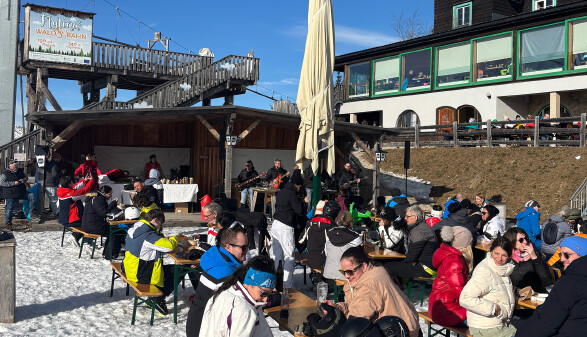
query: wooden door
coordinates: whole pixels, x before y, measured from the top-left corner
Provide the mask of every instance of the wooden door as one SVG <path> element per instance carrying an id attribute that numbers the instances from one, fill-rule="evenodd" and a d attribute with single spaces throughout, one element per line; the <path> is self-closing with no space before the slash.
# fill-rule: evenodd
<path id="1" fill-rule="evenodd" d="M 443 125 L 452 124 L 455 119 L 456 109 L 449 107 L 445 107 L 437 109 L 437 124 L 439 125 Z M 452 132 L 452 128 L 443 128 L 439 130 L 442 132 L 450 133 Z"/>

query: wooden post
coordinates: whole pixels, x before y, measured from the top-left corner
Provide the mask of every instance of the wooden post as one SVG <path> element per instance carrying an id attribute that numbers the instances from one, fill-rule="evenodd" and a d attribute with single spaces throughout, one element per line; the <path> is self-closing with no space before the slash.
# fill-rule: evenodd
<path id="1" fill-rule="evenodd" d="M 560 118 L 560 95 L 556 92 L 551 92 L 550 95 L 550 106 L 549 110 L 551 119 L 552 118 Z"/>
<path id="2" fill-rule="evenodd" d="M 115 101 L 116 97 L 118 81 L 118 75 L 113 75 L 109 76 L 108 82 L 106 86 L 106 99 L 110 101 Z"/>
<path id="3" fill-rule="evenodd" d="M 349 121 L 351 123 L 358 123 L 357 119 L 357 115 L 355 114 L 350 114 Z"/>
<path id="4" fill-rule="evenodd" d="M 47 70 L 47 68 L 38 68 L 37 70 L 36 85 L 36 96 L 37 100 L 36 105 L 36 111 L 45 111 L 46 109 L 46 98 L 44 93 L 43 92 L 42 88 L 44 83 L 40 83 L 47 80 L 46 76 Z"/>
<path id="5" fill-rule="evenodd" d="M 225 182 L 224 187 L 227 198 L 231 198 L 232 178 L 232 148 L 234 147 L 227 144 L 226 139 L 224 141 L 226 150 L 225 171 Z M 236 117 L 236 113 L 231 113 L 229 119 L 227 123 L 227 130 L 226 135 L 232 132 L 232 128 L 234 121 Z"/>
<path id="6" fill-rule="evenodd" d="M 492 147 L 492 125 L 491 120 L 487 120 L 486 124 L 487 138 L 487 147 Z"/>
<path id="7" fill-rule="evenodd" d="M 414 146 L 415 148 L 419 148 L 420 146 L 420 125 L 418 121 L 415 125 L 415 131 L 414 142 Z"/>
<path id="8" fill-rule="evenodd" d="M 375 156 L 373 152 L 368 148 L 365 145 L 357 135 L 353 132 L 349 132 L 349 133 L 351 136 L 359 146 L 360 147 L 371 157 L 371 159 L 375 160 Z"/>
<path id="9" fill-rule="evenodd" d="M 15 276 L 16 266 L 15 255 L 16 239 L 9 239 L 11 240 L 0 241 L 0 264 L 2 267 L 3 271 L 0 275 L 0 289 L 2 289 L 2 301 L 0 301 L 0 323 L 15 323 L 15 313 L 16 287 Z"/>
<path id="10" fill-rule="evenodd" d="M 582 113 L 581 116 L 580 135 L 580 147 L 585 147 L 586 129 L 586 127 L 587 113 Z"/>
<path id="11" fill-rule="evenodd" d="M 46 156 L 45 159 L 45 167 L 38 167 L 39 190 L 36 208 L 37 213 L 41 223 L 44 219 L 45 192 L 45 168 L 47 164 Z M 38 135 L 39 139 L 36 142 L 39 146 L 43 146 L 47 145 L 46 136 L 46 131 L 43 129 L 41 129 L 41 133 Z M 33 144 L 32 155 L 34 155 L 34 144 Z"/>
<path id="12" fill-rule="evenodd" d="M 241 140 L 244 139 L 260 122 L 260 120 L 255 120 L 247 129 L 240 133 L 238 137 L 240 141 Z"/>
<path id="13" fill-rule="evenodd" d="M 380 163 L 376 158 L 374 162 L 373 179 L 373 191 L 372 204 L 373 202 L 372 208 L 376 208 L 376 203 L 377 197 L 379 193 L 379 185 L 380 171 L 379 173 L 380 167 Z M 380 141 L 379 141 L 375 143 L 374 151 L 378 151 L 381 149 L 381 145 Z"/>
<path id="14" fill-rule="evenodd" d="M 58 135 L 52 139 L 51 144 L 53 151 L 55 151 L 61 147 L 66 142 L 78 132 L 80 131 L 83 126 L 82 120 L 77 119 L 65 129 Z"/>
<path id="15" fill-rule="evenodd" d="M 539 145 L 539 140 L 540 136 L 539 126 L 540 117 L 536 115 L 535 120 L 534 139 L 534 147 L 538 147 Z"/>
<path id="16" fill-rule="evenodd" d="M 454 148 L 458 148 L 458 131 L 457 127 L 458 123 L 457 121 L 453 121 L 453 144 Z"/>

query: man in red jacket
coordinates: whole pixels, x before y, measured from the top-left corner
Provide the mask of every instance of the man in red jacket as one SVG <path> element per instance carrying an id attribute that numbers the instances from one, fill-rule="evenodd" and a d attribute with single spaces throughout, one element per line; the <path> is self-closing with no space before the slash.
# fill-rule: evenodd
<path id="1" fill-rule="evenodd" d="M 76 184 L 73 183 L 73 178 L 69 176 L 62 177 L 57 191 L 57 195 L 59 199 L 59 223 L 68 227 L 77 227 L 81 226 L 81 222 L 83 211 L 83 204 L 81 200 L 85 194 L 97 188 L 97 184 L 89 173 L 85 178 L 81 180 Z M 73 245 L 79 246 L 79 240 L 83 235 L 79 233 L 72 233 L 75 240 L 70 241 Z"/>

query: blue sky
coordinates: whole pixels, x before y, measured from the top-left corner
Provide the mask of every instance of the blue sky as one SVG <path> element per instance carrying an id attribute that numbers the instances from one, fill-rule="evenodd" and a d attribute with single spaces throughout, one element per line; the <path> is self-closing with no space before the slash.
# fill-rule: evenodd
<path id="1" fill-rule="evenodd" d="M 123 12 L 117 18 L 117 11 L 108 1 L 171 39 L 170 51 L 187 52 L 182 46 L 196 53 L 201 48 L 210 48 L 218 59 L 231 54 L 244 56 L 251 48 L 261 61 L 260 82 L 256 89 L 266 95 L 295 101 L 305 45 L 307 29 L 307 0 L 271 1 L 265 0 L 233 1 L 169 0 L 165 1 L 145 0 L 39 0 L 31 2 L 36 4 L 85 11 L 95 12 L 94 23 L 94 34 L 132 44 L 140 43 L 141 47 L 146 47 L 146 40 L 153 38 L 153 31 L 142 25 L 139 32 L 139 23 Z M 391 26 L 393 16 L 402 12 L 410 14 L 417 10 L 420 19 L 432 25 L 433 19 L 433 0 L 379 0 L 367 1 L 333 0 L 335 28 L 336 50 L 337 55 L 395 42 L 397 38 Z M 81 108 L 83 101 L 76 81 L 50 80 L 49 87 L 62 107 L 66 110 Z M 235 104 L 270 110 L 271 100 L 251 93 L 235 97 Z M 120 90 L 117 100 L 126 100 L 135 96 L 134 92 Z M 20 124 L 20 97 L 17 93 L 16 123 Z M 222 100 L 212 101 L 212 105 L 222 105 Z"/>

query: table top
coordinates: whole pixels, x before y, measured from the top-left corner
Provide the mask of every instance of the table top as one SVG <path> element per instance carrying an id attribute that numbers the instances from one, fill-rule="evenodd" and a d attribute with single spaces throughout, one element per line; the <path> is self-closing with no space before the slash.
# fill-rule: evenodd
<path id="1" fill-rule="evenodd" d="M 489 252 L 491 247 L 492 241 L 488 241 L 480 243 L 476 245 L 475 244 L 475 248 L 481 250 L 488 252 Z"/>
<path id="2" fill-rule="evenodd" d="M 275 193 L 280 191 L 281 190 L 277 189 L 266 187 L 252 187 L 250 188 L 254 191 L 265 193 Z"/>
<path id="3" fill-rule="evenodd" d="M 518 305 L 526 308 L 535 309 L 537 308 L 537 306 L 541 305 L 545 302 L 543 301 L 535 301 L 531 299 L 526 299 L 528 300 L 518 300 L 517 303 Z"/>
<path id="4" fill-rule="evenodd" d="M 302 327 L 303 323 L 307 321 L 307 316 L 312 313 L 317 313 L 316 305 L 316 301 L 308 297 L 292 287 L 289 291 L 290 299 L 289 314 L 289 318 L 286 319 L 280 318 L 280 312 L 281 308 L 278 306 L 264 309 L 265 313 L 279 323 L 280 330 L 285 331 L 285 330 L 293 334 L 295 333 L 297 327 Z"/>
<path id="5" fill-rule="evenodd" d="M 182 265 L 195 265 L 199 266 L 200 260 L 200 259 L 195 260 L 191 260 L 177 257 L 175 251 L 167 254 L 167 255 L 171 257 L 174 260 L 175 264 Z M 185 245 L 178 245 L 178 247 L 183 249 L 184 252 L 187 252 L 191 246 L 191 245 L 187 244 Z"/>
<path id="6" fill-rule="evenodd" d="M 381 259 L 402 259 L 406 257 L 405 255 L 399 253 L 389 249 L 381 249 L 373 243 L 364 243 L 364 249 L 369 257 L 376 260 Z"/>
<path id="7" fill-rule="evenodd" d="M 109 225 L 113 226 L 123 224 L 130 225 L 134 224 L 140 220 L 119 220 L 117 221 L 108 221 Z"/>

